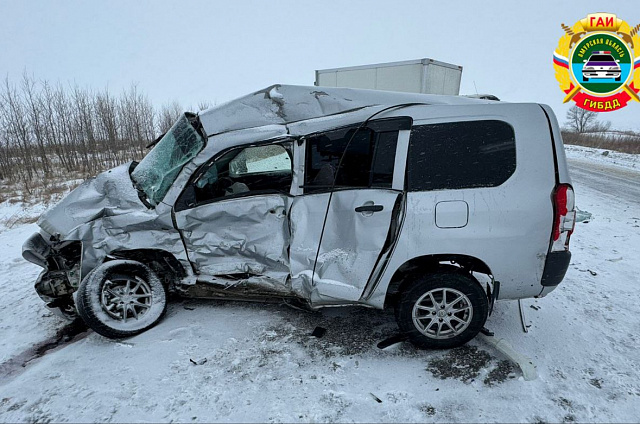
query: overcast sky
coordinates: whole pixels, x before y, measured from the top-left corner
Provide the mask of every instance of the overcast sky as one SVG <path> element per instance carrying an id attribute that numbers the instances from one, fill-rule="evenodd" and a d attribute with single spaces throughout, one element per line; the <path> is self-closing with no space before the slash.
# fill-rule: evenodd
<path id="1" fill-rule="evenodd" d="M 461 94 L 471 94 L 475 91 L 494 94 L 506 101 L 535 102 L 550 104 L 563 123 L 568 105 L 562 105 L 563 95 L 554 77 L 552 53 L 563 33 L 560 24 L 572 25 L 589 13 L 602 11 L 614 13 L 634 26 L 640 22 L 640 5 L 637 0 L 609 2 L 584 0 L 578 2 L 558 1 L 401 1 L 397 0 L 303 1 L 189 1 L 185 0 L 123 1 L 54 1 L 0 0 L 0 75 L 17 83 L 24 71 L 37 78 L 119 91 L 135 82 L 157 106 L 175 100 L 186 106 L 203 101 L 220 103 L 276 83 L 314 85 L 314 70 L 427 57 L 464 66 Z M 640 103 L 632 102 L 624 110 L 601 114 L 601 119 L 612 121 L 614 127 L 640 130 Z"/>

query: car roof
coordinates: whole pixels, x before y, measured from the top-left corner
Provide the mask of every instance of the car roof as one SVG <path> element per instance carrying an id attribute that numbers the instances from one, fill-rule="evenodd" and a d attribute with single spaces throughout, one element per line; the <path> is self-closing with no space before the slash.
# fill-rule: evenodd
<path id="1" fill-rule="evenodd" d="M 200 120 L 207 135 L 211 136 L 226 132 L 269 125 L 284 125 L 316 118 L 350 112 L 369 107 L 390 106 L 409 103 L 417 103 L 435 105 L 462 105 L 495 103 L 490 100 L 473 99 L 468 97 L 396 92 L 346 88 L 286 85 L 277 84 L 217 106 L 200 113 Z"/>

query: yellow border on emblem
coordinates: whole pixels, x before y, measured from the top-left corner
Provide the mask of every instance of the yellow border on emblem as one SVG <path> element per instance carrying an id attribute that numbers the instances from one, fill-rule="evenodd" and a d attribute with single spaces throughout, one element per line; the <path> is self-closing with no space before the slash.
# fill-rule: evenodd
<path id="1" fill-rule="evenodd" d="M 566 102 L 570 100 L 579 92 L 583 90 L 590 95 L 598 97 L 606 97 L 622 91 L 626 92 L 633 100 L 640 101 L 639 95 L 629 88 L 629 84 L 633 83 L 635 89 L 640 89 L 640 68 L 634 68 L 635 60 L 640 57 L 640 24 L 632 28 L 626 21 L 617 19 L 616 24 L 617 28 L 616 31 L 589 31 L 584 28 L 581 22 L 583 20 L 578 21 L 571 27 L 561 24 L 565 33 L 559 40 L 555 53 L 562 58 L 566 59 L 568 64 L 568 68 L 558 65 L 554 62 L 555 77 L 564 93 L 568 93 L 564 101 Z M 617 90 L 607 94 L 591 92 L 580 85 L 570 69 L 570 56 L 573 51 L 572 48 L 576 45 L 586 36 L 599 33 L 613 35 L 618 38 L 626 47 L 630 54 L 631 64 L 631 69 L 630 74 L 624 84 Z M 633 52 L 629 46 L 629 40 L 633 45 Z"/>

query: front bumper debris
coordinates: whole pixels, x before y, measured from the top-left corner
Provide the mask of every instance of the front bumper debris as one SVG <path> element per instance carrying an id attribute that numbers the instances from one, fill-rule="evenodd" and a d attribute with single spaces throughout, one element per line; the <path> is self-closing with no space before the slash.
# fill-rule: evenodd
<path id="1" fill-rule="evenodd" d="M 47 305 L 51 309 L 69 310 L 73 303 L 72 295 L 78 288 L 81 276 L 80 268 L 81 242 L 75 241 L 58 242 L 52 238 L 48 242 L 41 233 L 35 233 L 23 244 L 22 255 L 24 259 L 43 268 L 35 283 L 35 290 L 39 296 Z"/>
<path id="2" fill-rule="evenodd" d="M 51 246 L 43 237 L 40 233 L 35 233 L 23 244 L 22 251 L 22 255 L 24 259 L 43 268 L 47 268 L 47 259 L 51 253 Z"/>

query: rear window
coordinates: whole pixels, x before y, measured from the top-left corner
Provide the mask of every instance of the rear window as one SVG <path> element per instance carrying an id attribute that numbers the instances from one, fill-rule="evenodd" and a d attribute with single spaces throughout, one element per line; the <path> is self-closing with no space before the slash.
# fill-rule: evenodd
<path id="1" fill-rule="evenodd" d="M 414 126 L 412 130 L 409 144 L 407 178 L 407 190 L 412 191 L 473 188 L 500 186 L 514 173 L 516 166 L 515 135 L 512 127 L 506 122 L 495 120 L 476 121 L 458 122 Z"/>

